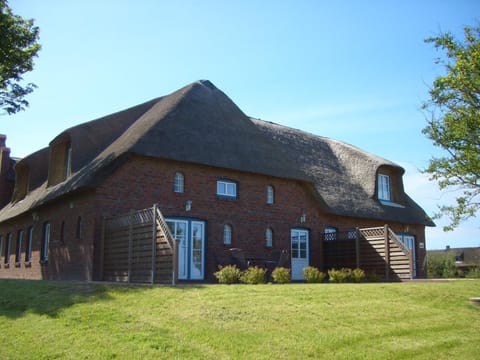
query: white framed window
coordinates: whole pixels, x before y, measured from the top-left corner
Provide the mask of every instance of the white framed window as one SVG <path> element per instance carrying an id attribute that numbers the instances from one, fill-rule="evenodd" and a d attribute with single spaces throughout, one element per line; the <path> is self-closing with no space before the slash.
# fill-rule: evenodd
<path id="1" fill-rule="evenodd" d="M 232 242 L 232 229 L 231 225 L 227 224 L 224 225 L 223 234 L 223 243 L 226 245 L 230 245 Z"/>
<path id="2" fill-rule="evenodd" d="M 217 183 L 217 196 L 224 197 L 233 198 L 237 198 L 237 183 L 233 181 L 227 180 L 218 180 Z"/>
<path id="3" fill-rule="evenodd" d="M 274 202 L 274 190 L 273 186 L 269 185 L 268 187 L 267 185 L 267 198 L 266 200 L 267 204 L 273 204 Z"/>
<path id="4" fill-rule="evenodd" d="M 41 261 L 44 262 L 48 261 L 49 250 L 50 232 L 50 224 L 49 222 L 45 222 L 43 226 L 43 233 L 41 247 Z"/>
<path id="5" fill-rule="evenodd" d="M 181 173 L 177 172 L 176 174 L 175 172 L 174 183 L 174 192 L 179 193 L 183 193 L 184 191 L 184 175 Z"/>
<path id="6" fill-rule="evenodd" d="M 324 240 L 327 241 L 332 241 L 337 240 L 337 228 L 329 226 L 326 226 L 324 230 Z"/>
<path id="7" fill-rule="evenodd" d="M 23 230 L 19 230 L 17 235 L 17 239 L 15 257 L 15 262 L 16 264 L 21 262 L 22 245 L 23 241 L 24 232 Z"/>
<path id="8" fill-rule="evenodd" d="M 272 247 L 273 245 L 273 232 L 271 228 L 267 228 L 265 232 L 265 245 L 268 247 Z"/>
<path id="9" fill-rule="evenodd" d="M 10 233 L 8 234 L 7 234 L 5 246 L 4 251 L 4 264 L 7 265 L 10 263 L 10 254 L 11 244 L 12 234 Z"/>
<path id="10" fill-rule="evenodd" d="M 387 175 L 383 174 L 378 174 L 378 199 L 381 200 L 387 201 L 391 201 L 390 179 L 391 178 Z"/>
<path id="11" fill-rule="evenodd" d="M 33 226 L 30 226 L 27 233 L 27 240 L 25 250 L 25 261 L 26 263 L 30 263 L 31 259 L 32 248 L 33 234 Z"/>

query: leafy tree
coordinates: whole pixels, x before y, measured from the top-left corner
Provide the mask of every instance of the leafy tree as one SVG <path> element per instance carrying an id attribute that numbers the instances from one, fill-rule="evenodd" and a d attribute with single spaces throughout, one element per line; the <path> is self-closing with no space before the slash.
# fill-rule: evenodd
<path id="1" fill-rule="evenodd" d="M 426 43 L 433 43 L 436 49 L 446 52 L 445 56 L 437 59 L 436 63 L 443 65 L 446 71 L 446 75 L 437 77 L 434 81 L 430 92 L 430 99 L 423 104 L 422 108 L 427 112 L 427 125 L 422 132 L 433 141 L 434 145 L 444 150 L 444 155 L 440 157 L 432 157 L 425 172 L 431 174 L 431 179 L 438 181 L 440 189 L 458 189 L 462 192 L 456 199 L 456 205 L 439 206 L 439 213 L 434 217 L 449 216 L 450 224 L 444 227 L 444 231 L 450 231 L 457 227 L 461 222 L 476 215 L 480 208 L 480 53 L 480 27 L 465 27 L 463 41 L 456 40 L 451 33 L 444 33 L 439 36 L 426 39 Z"/>
<path id="2" fill-rule="evenodd" d="M 23 74 L 33 69 L 33 58 L 37 56 L 40 46 L 37 41 L 39 37 L 39 29 L 35 26 L 32 19 L 26 20 L 17 15 L 13 14 L 6 0 L 0 0 L 0 109 L 9 114 L 13 114 L 28 107 L 28 102 L 24 97 L 33 91 L 36 85 L 31 83 L 26 84 L 22 84 Z"/>

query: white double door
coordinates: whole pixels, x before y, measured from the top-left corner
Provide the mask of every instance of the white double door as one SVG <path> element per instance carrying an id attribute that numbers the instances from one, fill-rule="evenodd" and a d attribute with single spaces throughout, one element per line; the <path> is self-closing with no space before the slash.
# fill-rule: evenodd
<path id="1" fill-rule="evenodd" d="M 166 219 L 166 222 L 174 238 L 179 241 L 178 254 L 178 278 L 184 280 L 204 280 L 205 262 L 205 222 L 201 221 L 178 219 Z"/>
<path id="2" fill-rule="evenodd" d="M 292 280 L 304 280 L 303 269 L 309 265 L 309 234 L 308 230 L 300 229 L 291 229 L 291 274 Z"/>

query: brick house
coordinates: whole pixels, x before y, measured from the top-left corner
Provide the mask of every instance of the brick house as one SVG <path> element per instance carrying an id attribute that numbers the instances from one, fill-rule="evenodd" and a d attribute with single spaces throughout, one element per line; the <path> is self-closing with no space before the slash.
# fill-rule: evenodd
<path id="1" fill-rule="evenodd" d="M 144 247 L 142 252 L 150 256 L 152 281 L 169 281 L 158 270 L 161 254 L 178 261 L 178 277 L 182 280 L 211 281 L 218 266 L 232 261 L 232 248 L 240 249 L 252 261 L 263 259 L 275 263 L 279 255 L 287 253 L 293 279 L 301 279 L 303 266 L 312 265 L 325 270 L 336 266 L 360 267 L 391 279 L 401 278 L 402 268 L 411 276 L 425 276 L 425 226 L 435 226 L 422 209 L 404 192 L 402 178 L 404 170 L 397 165 L 347 144 L 269 122 L 247 117 L 227 96 L 208 81 L 198 81 L 170 94 L 119 112 L 67 129 L 50 142 L 49 146 L 19 160 L 11 159 L 3 136 L 1 140 L 0 199 L 4 205 L 0 212 L 0 278 L 103 280 L 122 280 L 120 273 L 128 273 L 128 281 L 139 256 L 133 253 L 134 244 L 125 240 L 128 255 L 115 255 L 115 249 L 109 247 L 109 219 L 119 218 L 133 210 L 150 209 L 154 203 L 164 225 L 179 243 L 176 255 L 164 250 L 154 238 L 152 248 Z M 400 265 L 400 258 L 408 259 L 407 265 Z"/>

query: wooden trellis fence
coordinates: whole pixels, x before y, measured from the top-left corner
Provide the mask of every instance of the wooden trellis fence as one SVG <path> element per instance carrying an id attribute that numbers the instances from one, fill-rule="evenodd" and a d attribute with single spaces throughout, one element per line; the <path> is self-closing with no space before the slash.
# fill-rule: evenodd
<path id="1" fill-rule="evenodd" d="M 169 283 L 176 284 L 178 278 L 177 263 L 177 243 L 173 238 L 158 207 L 154 205 L 153 207 L 129 212 L 128 214 L 104 219 L 102 239 L 102 277 L 104 281 L 143 283 Z"/>
<path id="2" fill-rule="evenodd" d="M 326 269 L 345 267 L 357 267 L 371 273 L 376 273 L 388 280 L 409 279 L 413 278 L 414 271 L 413 256 L 413 252 L 406 247 L 398 238 L 388 225 L 380 227 L 357 229 L 354 236 L 352 232 L 341 234 L 326 234 L 336 238 L 325 238 L 323 247 L 324 251 L 324 261 Z"/>

